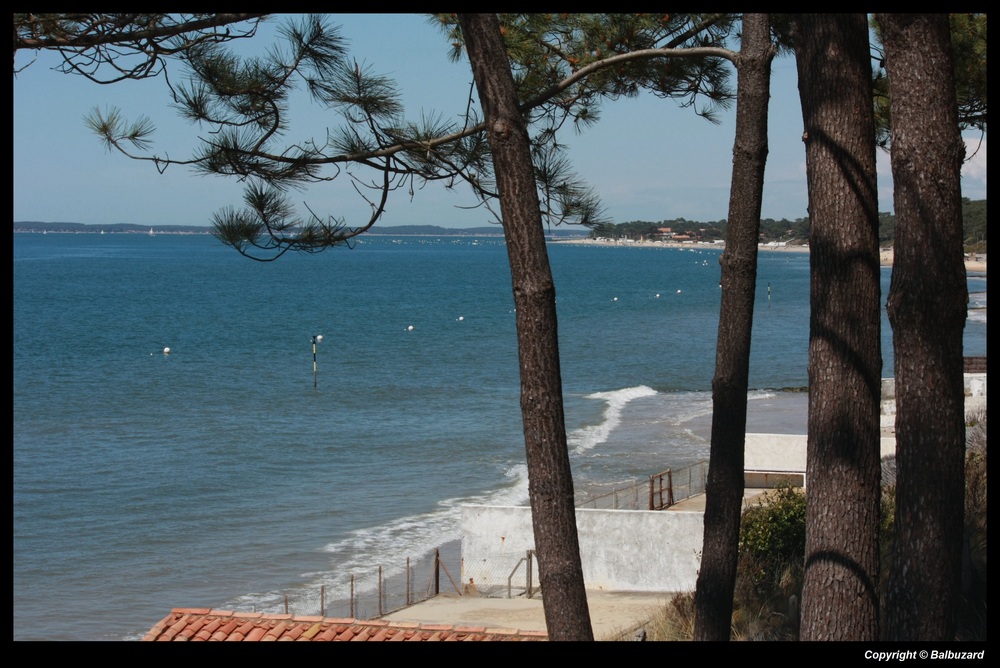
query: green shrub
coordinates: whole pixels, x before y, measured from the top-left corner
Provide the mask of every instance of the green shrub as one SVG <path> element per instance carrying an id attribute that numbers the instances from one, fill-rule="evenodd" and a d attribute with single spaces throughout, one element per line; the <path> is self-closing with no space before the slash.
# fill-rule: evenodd
<path id="1" fill-rule="evenodd" d="M 749 552 L 761 557 L 779 559 L 804 556 L 806 509 L 805 495 L 799 489 L 791 487 L 781 487 L 765 494 L 762 500 L 744 511 L 741 522 L 739 545 L 740 553 Z"/>
<path id="2" fill-rule="evenodd" d="M 797 611 L 789 611 L 790 597 L 801 598 L 805 546 L 806 498 L 802 490 L 791 487 L 781 487 L 765 494 L 761 500 L 744 511 L 741 521 L 737 580 L 734 595 L 734 635 L 750 639 L 796 639 L 798 626 Z"/>

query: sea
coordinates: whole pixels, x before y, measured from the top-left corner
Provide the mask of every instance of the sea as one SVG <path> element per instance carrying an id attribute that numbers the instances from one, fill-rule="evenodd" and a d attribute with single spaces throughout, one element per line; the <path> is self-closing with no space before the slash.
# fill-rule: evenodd
<path id="1" fill-rule="evenodd" d="M 365 236 L 352 247 L 255 263 L 203 234 L 20 234 L 14 234 L 13 639 L 17 640 L 136 640 L 177 606 L 318 615 L 317 600 L 343 600 L 381 568 L 387 578 L 441 549 L 451 579 L 459 579 L 460 515 L 463 504 L 527 504 L 527 479 L 520 417 L 515 318 L 505 243 L 501 237 Z M 561 366 L 573 473 L 578 494 L 594 492 L 707 460 L 720 289 L 719 248 L 609 247 L 553 242 L 547 246 L 556 283 Z M 808 253 L 760 252 L 748 399 L 750 431 L 805 433 L 809 303 Z M 969 276 L 970 313 L 965 332 L 965 355 L 986 355 L 986 276 Z M 891 330 L 883 317 L 883 376 L 892 376 Z M 882 268 L 883 304 L 891 270 Z M 347 616 L 329 603 L 325 614 Z"/>

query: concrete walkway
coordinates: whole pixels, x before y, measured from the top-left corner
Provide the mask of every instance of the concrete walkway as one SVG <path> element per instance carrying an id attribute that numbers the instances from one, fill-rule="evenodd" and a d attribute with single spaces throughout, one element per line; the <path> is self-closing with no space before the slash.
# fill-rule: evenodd
<path id="1" fill-rule="evenodd" d="M 421 603 L 386 615 L 382 619 L 395 622 L 414 622 L 428 624 L 447 624 L 523 630 L 546 630 L 541 596 L 530 599 L 521 597 L 512 599 L 470 596 L 440 595 Z M 666 593 L 648 593 L 588 591 L 588 601 L 595 638 L 599 640 L 608 639 L 622 631 L 631 632 L 635 627 L 648 621 L 665 605 L 671 595 Z"/>
<path id="2" fill-rule="evenodd" d="M 701 493 L 678 502 L 668 508 L 668 511 L 695 511 L 704 512 L 706 499 L 705 494 Z M 743 505 L 745 509 L 751 501 L 771 490 L 758 488 L 746 488 L 744 492 L 744 498 Z"/>

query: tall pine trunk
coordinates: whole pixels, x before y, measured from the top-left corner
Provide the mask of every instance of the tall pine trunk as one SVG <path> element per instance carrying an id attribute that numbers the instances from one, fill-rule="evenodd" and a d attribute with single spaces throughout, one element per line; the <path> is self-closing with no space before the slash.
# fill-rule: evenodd
<path id="1" fill-rule="evenodd" d="M 736 130 L 726 246 L 720 260 L 722 267 L 722 289 L 715 374 L 713 381 L 713 411 L 710 461 L 706 492 L 703 551 L 695 598 L 695 623 L 694 636 L 696 640 L 729 640 L 738 557 L 738 544 L 744 486 L 744 455 L 749 363 L 757 268 L 757 253 L 766 156 L 770 66 L 773 57 L 768 14 L 746 14 L 743 18 L 742 44 L 737 60 L 738 80 Z"/>
<path id="2" fill-rule="evenodd" d="M 964 474 L 965 432 L 963 369 L 963 335 L 968 299 L 963 254 L 960 173 L 965 150 L 959 131 L 949 21 L 947 14 L 921 15 L 878 15 L 885 51 L 891 107 L 891 156 L 896 220 L 894 262 L 888 305 L 895 355 L 897 469 L 895 539 L 886 595 L 886 638 L 892 640 L 954 640 L 954 613 L 960 587 L 965 485 Z"/>
<path id="3" fill-rule="evenodd" d="M 806 640 L 877 640 L 879 636 L 879 549 L 878 540 L 880 496 L 879 419 L 881 366 L 880 335 L 880 280 L 873 108 L 867 19 L 864 14 L 795 15 L 794 45 L 804 126 L 811 235 L 810 240 L 810 321 L 806 555 L 803 587 L 801 637 Z"/>
<path id="4" fill-rule="evenodd" d="M 526 124 L 519 111 L 517 95 L 497 17 L 492 14 L 460 14 L 459 19 L 488 130 L 487 136 L 493 159 L 511 272 L 516 317 L 521 383 L 521 404 L 529 482 L 529 493 L 547 631 L 551 640 L 594 640 L 584 584 L 576 523 L 574 493 L 565 427 L 559 355 L 554 283 L 549 265 Z"/>

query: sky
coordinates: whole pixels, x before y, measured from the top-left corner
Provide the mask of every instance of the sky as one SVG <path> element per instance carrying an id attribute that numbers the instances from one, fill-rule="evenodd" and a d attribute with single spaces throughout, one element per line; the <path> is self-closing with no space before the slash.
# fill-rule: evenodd
<path id="1" fill-rule="evenodd" d="M 243 185 L 231 177 L 203 176 L 175 164 L 161 174 L 152 165 L 109 152 L 83 122 L 91 109 L 119 109 L 130 120 L 146 115 L 156 126 L 153 153 L 185 158 L 208 129 L 184 122 L 171 106 L 163 79 L 97 85 L 78 76 L 55 73 L 53 54 L 43 53 L 14 78 L 14 221 L 73 222 L 93 224 L 210 225 L 213 214 L 228 207 L 242 208 Z M 578 133 L 570 129 L 559 139 L 569 147 L 567 155 L 579 177 L 594 188 L 613 222 L 685 219 L 708 222 L 727 218 L 736 107 L 720 111 L 721 124 L 713 124 L 671 101 L 644 94 L 638 98 L 604 103 L 600 122 Z M 431 114 L 458 122 L 469 100 L 472 77 L 467 62 L 449 60 L 450 43 L 424 15 L 390 14 L 349 14 L 332 17 L 360 66 L 394 78 L 402 94 L 408 120 Z M 783 56 L 773 61 L 769 120 L 769 148 L 762 217 L 794 220 L 808 215 L 802 123 L 793 57 Z M 431 183 L 411 193 L 395 191 L 378 227 L 413 224 L 458 228 L 483 226 L 495 222 L 485 210 L 468 208 L 475 202 L 468 192 Z M 324 217 L 333 216 L 354 227 L 367 223 L 370 210 L 345 177 L 289 194 L 302 216 L 310 209 Z M 289 141 L 324 136 L 327 129 L 341 124 L 337 115 L 308 101 L 304 94 L 293 102 Z M 967 154 L 976 156 L 963 167 L 963 196 L 974 200 L 986 198 L 986 141 L 976 132 L 966 132 Z M 888 153 L 878 151 L 879 211 L 892 211 L 892 186 Z M 245 53 L 260 53 L 272 43 L 274 28 L 288 17 L 276 17 L 257 37 L 238 46 Z M 19 53 L 14 69 L 24 66 L 37 54 Z M 172 70 L 175 82 L 182 71 Z"/>

